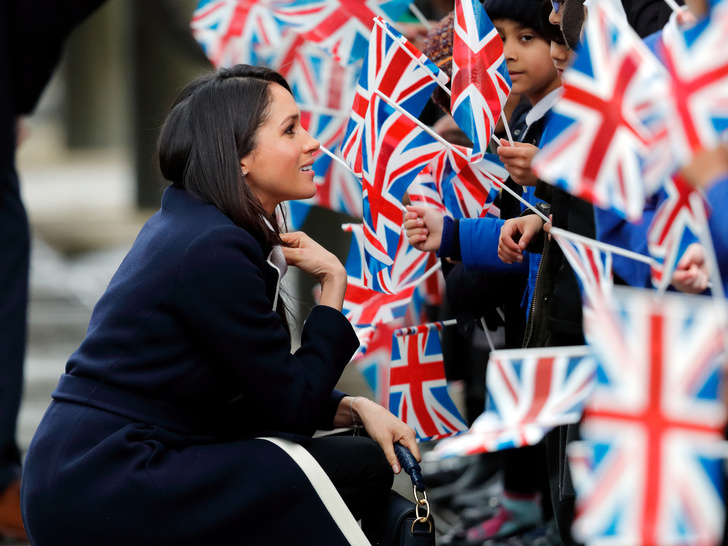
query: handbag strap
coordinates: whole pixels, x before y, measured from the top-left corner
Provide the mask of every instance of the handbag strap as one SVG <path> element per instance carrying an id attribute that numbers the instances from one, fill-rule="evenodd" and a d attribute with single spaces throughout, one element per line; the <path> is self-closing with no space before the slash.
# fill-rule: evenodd
<path id="1" fill-rule="evenodd" d="M 394 451 L 403 469 L 410 477 L 414 486 L 417 491 L 424 492 L 426 488 L 421 471 L 421 467 L 409 449 L 400 443 L 394 443 Z"/>
<path id="2" fill-rule="evenodd" d="M 428 523 L 428 528 L 427 535 L 431 535 L 433 524 L 430 512 L 430 506 L 427 497 L 426 488 L 421 471 L 421 467 L 408 448 L 399 443 L 394 443 L 394 451 L 403 469 L 411 478 L 413 485 L 413 493 L 415 504 L 415 517 L 411 527 L 411 533 L 414 534 L 417 523 Z M 420 513 L 420 507 L 426 511 L 424 515 Z M 418 495 L 418 490 L 422 495 Z"/>

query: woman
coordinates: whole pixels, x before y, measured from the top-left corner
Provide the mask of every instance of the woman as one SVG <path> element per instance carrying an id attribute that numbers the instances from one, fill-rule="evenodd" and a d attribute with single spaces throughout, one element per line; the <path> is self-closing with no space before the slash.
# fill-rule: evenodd
<path id="1" fill-rule="evenodd" d="M 316 192 L 311 165 L 319 144 L 300 126 L 300 114 L 284 78 L 269 69 L 240 65 L 197 79 L 183 90 L 164 124 L 159 139 L 160 170 L 172 184 L 164 193 L 161 210 L 148 221 L 93 312 L 86 340 L 72 356 L 28 452 L 22 490 L 23 515 L 31 539 L 36 546 L 55 545 L 345 544 L 363 539 L 354 519 L 369 518 L 386 500 L 397 465 L 392 442 L 402 442 L 419 458 L 414 432 L 385 409 L 364 398 L 353 398 L 333 389 L 359 342 L 341 311 L 347 275 L 338 259 L 302 233 L 279 234 L 274 211 L 283 200 L 311 198 Z M 277 287 L 286 265 L 294 265 L 321 282 L 321 298 L 304 325 L 300 347 L 293 355 Z M 314 430 L 362 424 L 372 439 L 361 437 L 311 438 Z M 329 477 L 328 490 L 310 477 L 321 466 Z M 336 513 L 337 489 L 351 513 Z M 320 466 L 304 474 L 312 455 Z"/>

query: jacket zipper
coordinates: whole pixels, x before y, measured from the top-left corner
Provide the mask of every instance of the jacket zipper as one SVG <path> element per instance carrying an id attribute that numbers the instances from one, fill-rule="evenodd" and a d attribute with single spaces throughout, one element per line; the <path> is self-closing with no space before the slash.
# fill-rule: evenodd
<path id="1" fill-rule="evenodd" d="M 539 283 L 541 276 L 542 266 L 541 268 L 542 263 L 540 263 L 538 268 L 536 280 L 534 284 L 534 291 L 530 307 L 528 325 L 529 323 L 529 329 L 522 345 L 523 348 L 528 348 L 533 333 L 535 322 L 534 315 L 537 299 L 539 296 Z M 542 251 L 542 260 L 544 260 L 548 234 L 544 234 L 544 239 Z"/>

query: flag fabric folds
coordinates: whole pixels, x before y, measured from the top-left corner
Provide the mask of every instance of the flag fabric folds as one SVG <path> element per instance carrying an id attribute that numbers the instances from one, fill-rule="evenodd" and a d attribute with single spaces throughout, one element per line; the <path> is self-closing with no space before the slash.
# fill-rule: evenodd
<path id="1" fill-rule="evenodd" d="M 723 436 L 726 410 L 722 401 L 722 369 L 726 345 L 721 331 L 727 326 L 722 318 L 725 304 L 706 297 L 665 294 L 659 300 L 652 291 L 615 287 L 608 307 L 601 313 L 584 315 L 587 338 L 598 360 L 597 387 L 585 409 L 580 431 L 583 443 L 574 447 L 572 465 L 574 482 L 577 492 L 577 516 L 572 530 L 577 540 L 588 543 L 635 544 L 719 544 L 723 526 L 724 508 L 722 498 L 721 458 L 725 451 Z"/>
<path id="2" fill-rule="evenodd" d="M 471 162 L 472 150 L 455 144 L 452 148 L 446 148 L 432 159 L 425 169 L 418 175 L 408 191 L 411 204 L 432 207 L 455 218 L 478 218 L 496 210 L 493 204 L 500 188 L 508 177 L 508 172 L 495 154 L 484 154 L 480 161 Z"/>
<path id="3" fill-rule="evenodd" d="M 570 347 L 536 348 L 491 351 L 486 374 L 487 403 L 485 412 L 476 419 L 466 434 L 439 443 L 434 450 L 435 455 L 441 458 L 467 455 L 537 444 L 554 426 L 577 422 L 580 418 L 583 405 L 593 390 L 595 382 L 595 363 L 588 346 Z"/>
<path id="4" fill-rule="evenodd" d="M 372 98 L 364 129 L 362 151 L 362 200 L 365 250 L 369 258 L 367 263 L 373 276 L 392 264 L 399 249 L 398 244 L 402 237 L 402 223 L 404 212 L 402 200 L 411 183 L 436 154 L 442 151 L 443 145 L 421 129 L 413 120 L 399 112 L 375 93 Z M 383 277 L 382 290 L 391 292 L 393 288 Z"/>
<path id="5" fill-rule="evenodd" d="M 374 401 L 386 408 L 389 407 L 389 374 L 391 359 L 393 333 L 401 321 L 396 321 L 392 323 L 381 323 L 367 329 L 368 339 L 361 342 L 365 349 L 354 357 L 353 362 L 356 368 L 362 375 L 374 394 Z"/>
<path id="6" fill-rule="evenodd" d="M 569 232 L 556 228 L 552 228 L 551 234 L 560 247 L 572 268 L 579 282 L 584 306 L 591 308 L 601 305 L 610 297 L 613 284 L 612 263 L 611 253 L 602 251 L 591 244 L 585 239 L 573 237 Z"/>
<path id="7" fill-rule="evenodd" d="M 393 336 L 389 388 L 390 388 L 389 405 L 390 411 L 415 430 L 420 441 L 440 439 L 467 430 L 467 426 L 450 396 L 447 389 L 439 331 L 442 327 L 441 322 L 415 328 L 415 333 L 411 333 L 407 330 Z"/>
<path id="8" fill-rule="evenodd" d="M 362 58 L 366 49 L 367 39 L 372 28 L 374 17 L 383 17 L 395 22 L 408 8 L 410 0 L 288 0 L 277 4 L 275 12 L 279 19 L 292 27 L 294 31 L 307 40 L 315 43 L 329 54 L 337 61 L 346 64 L 352 64 Z"/>
<path id="9" fill-rule="evenodd" d="M 445 84 L 448 80 L 447 75 L 408 42 L 405 38 L 383 19 L 377 18 L 372 30 L 366 55 L 364 59 L 344 138 L 341 147 L 342 155 L 355 174 L 361 173 L 362 135 L 369 105 L 375 90 L 379 91 L 415 117 L 419 116 L 438 82 Z"/>
<path id="10" fill-rule="evenodd" d="M 268 60 L 268 65 L 280 72 L 288 82 L 294 97 L 301 111 L 301 124 L 323 146 L 330 150 L 336 147 L 342 140 L 348 119 L 348 113 L 356 88 L 359 72 L 356 67 L 339 64 L 332 57 L 294 33 L 289 33 L 275 48 L 276 55 Z"/>
<path id="11" fill-rule="evenodd" d="M 421 206 L 434 208 L 442 214 L 445 214 L 446 210 L 443 200 L 440 180 L 433 171 L 431 163 L 420 172 L 407 190 L 408 197 L 411 204 L 417 206 Z M 438 155 L 434 161 L 438 159 Z"/>
<path id="12" fill-rule="evenodd" d="M 474 145 L 473 152 L 474 160 L 478 160 L 487 147 L 511 88 L 511 82 L 506 65 L 503 42 L 483 8 L 479 0 L 456 0 L 453 34 L 453 47 L 451 97 L 451 110 L 453 118 Z"/>
<path id="13" fill-rule="evenodd" d="M 225 67 L 241 63 L 256 65 L 263 64 L 261 55 L 272 46 L 279 43 L 284 33 L 283 24 L 273 15 L 272 6 L 275 0 L 201 0 L 197 6 L 190 25 L 193 34 L 208 58 L 216 68 Z"/>
<path id="14" fill-rule="evenodd" d="M 390 270 L 386 270 L 387 280 L 382 280 L 385 275 L 382 271 L 379 276 L 372 278 L 367 267 L 364 246 L 363 226 L 349 224 L 344 227 L 353 234 L 346 264 L 348 282 L 344 304 L 343 313 L 355 327 L 364 327 L 404 317 L 415 291 L 419 279 L 424 272 L 428 257 L 426 253 L 419 252 L 410 246 L 402 233 L 398 246 L 400 253 Z M 381 281 L 392 287 L 391 293 L 385 293 L 374 288 L 381 288 Z"/>
<path id="15" fill-rule="evenodd" d="M 670 135 L 674 152 L 683 164 L 687 164 L 699 149 L 714 149 L 719 143 L 723 132 L 728 129 L 728 51 L 725 46 L 725 38 L 728 31 L 728 4 L 721 2 L 712 9 L 709 17 L 688 28 L 680 28 L 676 25 L 667 25 L 663 31 L 662 50 L 663 58 L 672 80 L 669 118 L 671 122 Z"/>
<path id="16" fill-rule="evenodd" d="M 443 178 L 441 185 L 444 204 L 449 214 L 458 219 L 467 218 L 476 218 L 484 216 L 490 212 L 500 189 L 508 178 L 509 174 L 496 154 L 482 154 L 482 158 L 472 163 L 448 148 L 443 154 L 438 171 Z"/>
<path id="17" fill-rule="evenodd" d="M 696 240 L 700 231 L 700 220 L 705 214 L 705 210 L 698 213 L 693 209 L 698 204 L 690 198 L 698 193 L 677 173 L 675 176 L 665 182 L 664 187 L 667 197 L 659 206 L 654 215 L 647 234 L 648 250 L 651 256 L 656 259 L 659 265 L 651 268 L 652 281 L 655 286 L 662 287 L 669 284 L 678 261 L 688 245 Z M 702 204 L 702 197 L 696 202 Z"/>
<path id="18" fill-rule="evenodd" d="M 668 87 L 665 70 L 623 18 L 616 15 L 612 6 L 607 3 L 597 2 L 590 6 L 583 39 L 572 65 L 563 74 L 563 94 L 552 110 L 552 116 L 542 140 L 546 144 L 534 159 L 533 168 L 539 177 L 560 187 L 572 194 L 603 208 L 610 208 L 628 220 L 635 221 L 641 217 L 646 197 L 657 190 L 674 165 L 667 140 L 666 110 Z"/>

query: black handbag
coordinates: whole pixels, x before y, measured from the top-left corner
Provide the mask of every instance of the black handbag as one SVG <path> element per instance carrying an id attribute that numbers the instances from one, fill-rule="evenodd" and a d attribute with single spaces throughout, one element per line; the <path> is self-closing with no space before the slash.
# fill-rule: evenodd
<path id="1" fill-rule="evenodd" d="M 435 546 L 435 527 L 433 517 L 431 513 L 420 466 L 410 451 L 401 444 L 395 443 L 394 448 L 402 468 L 412 479 L 414 502 L 391 490 L 387 504 L 381 517 L 362 522 L 362 529 L 374 546 Z"/>

